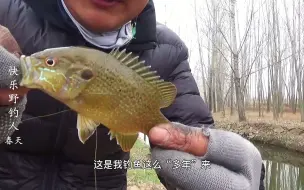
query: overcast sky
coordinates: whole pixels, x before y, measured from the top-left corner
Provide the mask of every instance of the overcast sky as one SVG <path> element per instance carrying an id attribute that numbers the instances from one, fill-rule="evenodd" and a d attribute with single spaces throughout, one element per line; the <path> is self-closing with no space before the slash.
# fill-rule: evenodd
<path id="1" fill-rule="evenodd" d="M 195 12 L 194 10 L 195 0 L 154 0 L 156 12 L 157 21 L 167 25 L 171 29 L 177 33 L 178 33 L 181 38 L 187 45 L 191 52 L 191 58 L 190 65 L 193 70 L 195 70 L 195 66 L 199 56 L 197 43 L 198 37 L 196 33 L 195 20 Z M 242 26 L 244 26 L 246 21 L 246 8 L 250 0 L 242 0 L 237 3 L 237 11 L 240 16 L 241 17 L 237 16 L 239 24 L 240 24 L 240 28 L 246 28 Z M 197 5 L 199 14 L 203 17 L 208 14 L 208 10 L 206 4 L 206 0 L 196 0 Z M 208 40 L 204 39 L 203 42 L 207 48 Z M 207 54 L 207 49 L 205 49 L 203 54 Z M 244 30 L 241 29 L 240 32 L 242 34 Z M 206 36 L 200 36 L 202 38 L 206 38 Z M 203 22 L 199 24 L 204 24 Z M 255 0 L 260 1 L 262 0 Z"/>
<path id="2" fill-rule="evenodd" d="M 156 12 L 157 21 L 162 23 L 166 23 L 167 26 L 174 31 L 179 34 L 182 39 L 187 45 L 191 50 L 192 56 L 191 54 L 192 60 L 190 64 L 193 69 L 195 64 L 197 60 L 198 55 L 197 48 L 197 37 L 195 29 L 195 19 L 194 4 L 195 0 L 154 0 Z M 244 36 L 246 25 L 246 21 L 248 21 L 248 5 L 250 5 L 252 0 L 237 0 L 236 8 L 237 16 L 236 14 L 237 23 L 239 28 L 238 32 L 240 32 L 240 37 Z M 199 14 L 203 16 L 208 14 L 206 3 L 207 1 L 210 2 L 210 0 L 196 0 L 197 5 Z M 280 15 L 284 20 L 285 14 L 284 10 L 283 3 L 285 1 L 288 6 L 290 6 L 293 0 L 281 0 L 277 0 L 279 5 L 279 9 Z M 254 9 L 255 11 L 259 9 L 264 2 L 271 2 L 268 0 L 254 0 Z M 223 7 L 228 9 L 227 5 L 223 5 Z M 264 17 L 261 14 L 260 17 Z"/>
<path id="3" fill-rule="evenodd" d="M 156 12 L 157 21 L 165 24 L 171 29 L 177 33 L 179 33 L 179 34 L 182 39 L 187 45 L 189 48 L 192 44 L 191 43 L 195 38 L 196 40 L 196 35 L 192 35 L 195 30 L 195 23 L 192 5 L 193 5 L 193 0 L 154 0 Z M 190 64 L 193 66 L 196 64 Z"/>

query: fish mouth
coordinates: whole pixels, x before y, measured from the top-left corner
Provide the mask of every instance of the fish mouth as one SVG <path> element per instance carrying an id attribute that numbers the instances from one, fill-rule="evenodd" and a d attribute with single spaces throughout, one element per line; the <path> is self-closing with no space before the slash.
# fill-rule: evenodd
<path id="1" fill-rule="evenodd" d="M 26 56 L 25 55 L 21 55 L 20 59 L 21 63 L 21 67 L 22 77 L 23 78 L 29 74 L 30 67 L 29 66 L 25 59 L 26 59 Z"/>
<path id="2" fill-rule="evenodd" d="M 20 84 L 20 86 L 24 86 L 26 83 L 26 81 L 29 77 L 29 73 L 30 67 L 26 60 L 26 56 L 25 55 L 21 55 L 20 58 L 21 68 L 22 78 Z"/>
<path id="3" fill-rule="evenodd" d="M 34 68 L 32 66 L 30 57 L 23 55 L 21 55 L 20 58 L 21 68 L 22 78 L 20 82 L 20 86 L 28 87 L 29 88 L 34 88 L 38 86 L 34 85 L 35 81 L 35 77 L 34 77 L 36 72 Z"/>

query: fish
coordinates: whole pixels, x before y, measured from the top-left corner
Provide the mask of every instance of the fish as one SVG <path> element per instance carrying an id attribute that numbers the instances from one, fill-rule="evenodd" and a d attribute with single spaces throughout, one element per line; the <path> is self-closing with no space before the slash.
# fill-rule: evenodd
<path id="1" fill-rule="evenodd" d="M 31 89 L 38 89 L 61 102 L 77 113 L 77 127 L 79 140 L 84 144 L 94 133 L 97 127 L 102 125 L 109 129 L 108 135 L 111 140 L 115 138 L 118 144 L 124 152 L 129 152 L 138 138 L 139 132 L 148 135 L 151 128 L 157 125 L 171 122 L 162 114 L 161 109 L 168 107 L 174 102 L 177 92 L 177 88 L 173 83 L 165 81 L 149 66 L 135 54 L 131 52 L 127 53 L 126 49 L 119 50 L 117 47 L 109 53 L 104 52 L 96 49 L 79 46 L 70 46 L 66 47 L 59 47 L 46 49 L 27 56 L 20 55 L 22 78 L 20 85 Z"/>

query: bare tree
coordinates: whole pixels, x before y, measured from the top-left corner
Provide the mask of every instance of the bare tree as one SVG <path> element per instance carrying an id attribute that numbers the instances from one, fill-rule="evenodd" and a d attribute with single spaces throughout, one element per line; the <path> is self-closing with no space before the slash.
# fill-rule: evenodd
<path id="1" fill-rule="evenodd" d="M 233 68 L 235 88 L 236 96 L 237 107 L 238 109 L 239 121 L 246 121 L 245 109 L 244 100 L 244 96 L 241 87 L 241 80 L 239 70 L 239 55 L 237 47 L 236 28 L 235 14 L 235 10 L 236 0 L 231 0 L 230 13 L 231 22 L 232 38 L 232 48 L 231 50 L 233 58 Z"/>
<path id="2" fill-rule="evenodd" d="M 195 1 L 195 22 L 198 52 L 197 69 L 200 73 L 197 77 L 200 81 L 203 91 L 204 100 L 207 100 L 210 110 L 214 112 L 221 112 L 224 117 L 226 110 L 229 106 L 230 115 L 234 115 L 236 107 L 239 121 L 247 121 L 246 110 L 252 110 L 257 112 L 258 116 L 262 118 L 264 111 L 273 113 L 273 119 L 277 120 L 287 112 L 297 114 L 297 112 L 301 112 L 301 121 L 304 121 L 304 84 L 303 59 L 304 27 L 302 21 L 303 17 L 302 8 L 304 4 L 301 0 L 286 1 L 266 0 L 261 1 L 247 0 L 243 0 L 249 3 L 240 2 L 233 0 L 205 0 L 205 2 Z M 244 9 L 244 4 L 248 5 L 247 6 L 240 17 L 237 7 Z M 201 10 L 206 10 L 205 15 L 202 15 Z M 285 11 L 281 11 L 282 6 Z"/>

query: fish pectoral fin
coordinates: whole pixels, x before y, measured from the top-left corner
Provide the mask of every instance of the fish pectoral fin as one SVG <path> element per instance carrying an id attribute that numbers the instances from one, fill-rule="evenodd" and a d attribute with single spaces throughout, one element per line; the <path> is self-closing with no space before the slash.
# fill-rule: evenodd
<path id="1" fill-rule="evenodd" d="M 68 89 L 66 93 L 67 99 L 73 99 L 77 97 L 87 86 L 90 81 L 85 80 L 79 76 L 75 75 L 72 75 L 74 76 L 69 78 L 69 82 L 66 85 L 66 89 Z"/>
<path id="2" fill-rule="evenodd" d="M 110 136 L 110 139 L 116 138 L 117 144 L 121 146 L 122 150 L 125 152 L 129 152 L 132 147 L 133 147 L 135 143 L 138 138 L 138 133 L 130 134 L 122 134 L 117 132 L 111 131 L 109 132 Z"/>
<path id="3" fill-rule="evenodd" d="M 100 124 L 99 122 L 94 121 L 91 119 L 86 117 L 79 114 L 78 114 L 77 118 L 77 122 L 78 136 L 80 141 L 84 144 L 94 133 L 96 129 Z"/>

